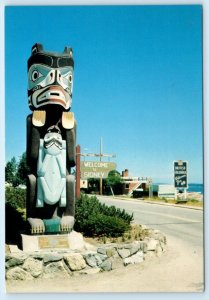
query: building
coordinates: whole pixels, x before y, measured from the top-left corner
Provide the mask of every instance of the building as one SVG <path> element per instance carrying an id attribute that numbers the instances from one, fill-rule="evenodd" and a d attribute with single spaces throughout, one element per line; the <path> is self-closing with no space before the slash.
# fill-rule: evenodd
<path id="1" fill-rule="evenodd" d="M 122 171 L 123 189 L 123 194 L 130 195 L 132 194 L 133 190 L 142 189 L 144 192 L 150 184 L 152 180 L 150 179 L 152 178 L 144 177 L 137 177 L 129 176 L 129 172 L 128 169 L 124 169 L 126 170 Z"/>

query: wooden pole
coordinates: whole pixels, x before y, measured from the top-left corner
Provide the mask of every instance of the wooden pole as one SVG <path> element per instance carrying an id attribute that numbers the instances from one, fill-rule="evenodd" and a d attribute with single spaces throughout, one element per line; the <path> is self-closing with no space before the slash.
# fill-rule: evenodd
<path id="1" fill-rule="evenodd" d="M 77 199 L 80 198 L 80 152 L 81 154 L 80 149 L 80 145 L 77 145 L 76 148 L 76 197 Z"/>
<path id="2" fill-rule="evenodd" d="M 100 163 L 102 160 L 102 137 L 100 140 Z M 102 195 L 102 176 L 100 176 L 100 195 Z"/>
<path id="3" fill-rule="evenodd" d="M 114 157 L 117 155 L 113 154 L 105 154 L 103 153 L 102 144 L 102 137 L 100 140 L 100 153 L 85 153 L 85 154 L 80 152 L 80 150 L 76 152 L 81 154 L 78 155 L 77 153 L 77 158 L 79 155 L 79 169 L 80 171 L 80 157 L 82 156 L 86 157 L 86 156 L 90 157 L 88 156 L 95 157 L 100 157 L 100 162 L 102 162 L 102 157 Z M 101 175 L 99 178 L 100 181 L 99 186 L 100 184 L 99 189 L 99 194 L 102 195 L 103 186 L 101 185 L 103 185 L 102 181 L 103 177 Z M 81 178 L 81 174 L 79 171 L 79 173 Z M 80 191 L 81 190 L 79 190 L 79 194 L 80 196 Z M 79 184 L 80 184 L 80 180 L 79 179 Z M 80 189 L 80 186 L 79 187 L 79 188 Z"/>

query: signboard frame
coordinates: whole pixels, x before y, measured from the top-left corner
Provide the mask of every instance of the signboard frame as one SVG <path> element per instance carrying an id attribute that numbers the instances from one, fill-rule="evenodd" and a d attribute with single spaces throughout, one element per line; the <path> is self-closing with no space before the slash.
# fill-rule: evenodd
<path id="1" fill-rule="evenodd" d="M 188 189 L 188 161 L 178 160 L 173 162 L 174 178 L 174 187 L 178 189 Z"/>

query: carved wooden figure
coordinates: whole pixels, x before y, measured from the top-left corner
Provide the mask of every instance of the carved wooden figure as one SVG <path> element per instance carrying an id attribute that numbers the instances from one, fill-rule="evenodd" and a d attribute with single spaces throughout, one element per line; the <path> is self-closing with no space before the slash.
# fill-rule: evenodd
<path id="1" fill-rule="evenodd" d="M 73 75 L 74 65 L 72 49 L 65 47 L 64 52 L 62 53 L 44 51 L 42 44 L 35 44 L 32 48 L 32 53 L 28 61 L 28 96 L 29 106 L 32 112 L 27 118 L 27 162 L 30 169 L 30 174 L 28 175 L 27 194 L 27 218 L 31 227 L 31 233 L 56 232 L 69 232 L 72 228 L 74 224 L 75 188 L 75 177 L 70 173 L 76 162 L 76 125 L 73 112 L 69 112 L 72 102 Z"/>

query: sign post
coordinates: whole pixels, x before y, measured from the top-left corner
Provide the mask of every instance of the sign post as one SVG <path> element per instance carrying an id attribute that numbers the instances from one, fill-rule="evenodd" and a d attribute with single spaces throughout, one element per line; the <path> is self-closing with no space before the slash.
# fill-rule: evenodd
<path id="1" fill-rule="evenodd" d="M 82 156 L 87 156 L 98 157 L 100 158 L 99 162 L 87 161 L 80 162 L 81 177 L 82 179 L 89 178 L 99 178 L 100 180 L 100 195 L 102 195 L 102 179 L 108 177 L 108 173 L 112 170 L 116 169 L 116 165 L 117 164 L 113 163 L 102 162 L 102 157 L 114 157 L 117 155 L 111 154 L 104 154 L 102 151 L 102 139 L 101 137 L 100 144 L 100 153 L 98 154 L 93 153 L 83 154 L 79 154 Z"/>
<path id="2" fill-rule="evenodd" d="M 189 162 L 180 160 L 178 161 L 174 161 L 174 187 L 177 189 L 184 189 L 184 197 L 186 200 L 186 195 L 187 197 L 186 191 L 188 187 L 188 163 Z"/>

